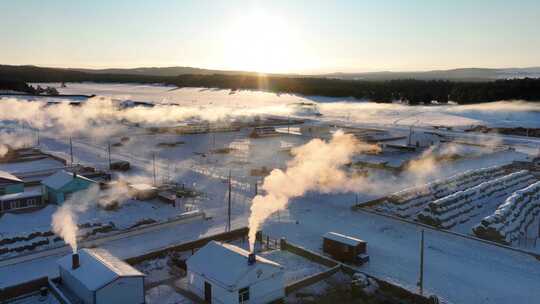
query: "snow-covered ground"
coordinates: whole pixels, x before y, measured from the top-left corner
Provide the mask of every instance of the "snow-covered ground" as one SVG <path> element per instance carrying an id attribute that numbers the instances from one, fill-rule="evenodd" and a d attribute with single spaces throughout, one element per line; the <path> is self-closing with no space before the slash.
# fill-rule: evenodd
<path id="1" fill-rule="evenodd" d="M 417 290 L 416 285 L 418 279 L 420 259 L 420 227 L 369 213 L 351 211 L 350 207 L 355 199 L 353 195 L 320 195 L 312 194 L 292 202 L 287 211 L 275 216 L 264 225 L 263 230 L 274 237 L 283 236 L 294 243 L 322 252 L 322 235 L 330 230 L 360 238 L 368 242 L 369 263 L 359 269 L 379 278 L 383 278 L 412 290 Z M 436 294 L 448 303 L 534 303 L 540 296 L 540 291 L 534 288 L 540 277 L 540 263 L 534 257 L 436 231 L 425 230 L 425 268 L 424 287 L 427 292 Z"/>
<path id="2" fill-rule="evenodd" d="M 248 130 L 228 133 L 189 135 L 149 134 L 131 126 L 123 129 L 122 134 L 109 138 L 84 137 L 73 139 L 75 161 L 103 168 L 108 164 L 107 142 L 117 143 L 123 135 L 130 138 L 123 145 L 112 147 L 112 158 L 129 160 L 134 168 L 130 173 L 116 175 L 129 180 L 152 180 L 152 156 L 155 151 L 158 179 L 170 179 L 191 186 L 204 193 L 204 199 L 196 203 L 213 219 L 206 221 L 189 223 L 125 239 L 108 242 L 102 246 L 121 258 L 133 257 L 175 243 L 191 240 L 224 231 L 227 214 L 227 177 L 230 168 L 233 180 L 232 211 L 232 227 L 246 226 L 251 200 L 255 193 L 255 182 L 262 179 L 246 173 L 263 166 L 283 168 L 291 156 L 283 152 L 286 148 L 304 143 L 308 139 L 286 135 L 273 138 L 251 139 L 247 137 Z M 262 229 L 273 237 L 282 237 L 315 251 L 321 251 L 323 233 L 333 231 L 356 236 L 367 241 L 371 260 L 362 270 L 415 291 L 418 277 L 419 259 L 419 226 L 368 213 L 350 211 L 356 199 L 364 201 L 468 170 L 504 164 L 525 159 L 528 153 L 533 153 L 540 142 L 534 139 L 496 136 L 497 142 L 508 140 L 526 145 L 515 151 L 489 153 L 479 158 L 464 159 L 435 165 L 435 170 L 422 170 L 394 175 L 371 169 L 370 177 L 378 179 L 377 187 L 368 193 L 326 194 L 310 193 L 291 202 L 289 207 L 270 218 Z M 70 94 L 95 94 L 116 99 L 180 104 L 184 107 L 195 107 L 204 112 L 225 110 L 231 113 L 261 113 L 296 116 L 287 104 L 302 102 L 316 102 L 323 116 L 315 119 L 324 122 L 335 122 L 363 127 L 375 126 L 404 135 L 409 133 L 411 124 L 417 125 L 414 132 L 433 131 L 432 125 L 456 126 L 460 128 L 478 124 L 513 126 L 540 127 L 540 111 L 536 104 L 503 102 L 480 105 L 460 106 L 411 107 L 395 104 L 379 104 L 343 99 L 324 98 L 262 92 L 240 91 L 233 94 L 225 90 L 193 89 L 179 89 L 157 85 L 99 84 L 88 83 L 69 84 L 60 92 Z M 425 289 L 451 303 L 533 303 L 539 299 L 540 263 L 528 255 L 434 231 L 426 231 L 426 262 Z M 0 268 L 0 288 L 44 275 L 57 275 L 56 261 L 60 256 L 50 256 L 45 258 Z M 68 139 L 63 135 L 42 130 L 41 148 L 66 157 L 69 153 Z M 483 142 L 493 140 L 493 135 L 472 134 L 444 131 L 446 135 L 465 137 Z M 233 148 L 229 154 L 207 153 L 215 148 Z M 158 144 L 184 142 L 175 146 Z"/>
<path id="3" fill-rule="evenodd" d="M 415 125 L 469 126 L 474 125 L 540 127 L 540 107 L 535 103 L 516 102 L 512 103 L 506 102 L 460 106 L 453 105 L 437 106 L 417 106 L 413 107 L 397 104 L 381 104 L 359 101 L 349 98 L 332 98 L 316 96 L 306 96 L 255 91 L 237 91 L 232 94 L 230 90 L 223 90 L 200 88 L 187 88 L 179 89 L 173 86 L 153 85 L 76 83 L 69 83 L 66 88 L 60 88 L 58 84 L 45 84 L 57 86 L 61 94 L 93 94 L 110 97 L 116 99 L 142 101 L 156 103 L 174 103 L 187 106 L 194 105 L 204 107 L 229 107 L 237 110 L 264 107 L 268 110 L 275 110 L 277 114 L 287 113 L 280 107 L 288 104 L 304 102 L 310 103 L 314 102 L 318 104 L 324 120 L 339 120 L 349 122 L 357 122 L 378 124 Z"/>

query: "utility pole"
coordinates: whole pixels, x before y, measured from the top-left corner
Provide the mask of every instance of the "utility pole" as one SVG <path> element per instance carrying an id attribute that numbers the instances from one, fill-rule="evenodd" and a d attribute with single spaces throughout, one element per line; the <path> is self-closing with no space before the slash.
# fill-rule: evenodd
<path id="1" fill-rule="evenodd" d="M 408 139 L 408 146 L 411 146 L 411 141 L 412 133 L 413 125 L 410 126 L 410 127 Z"/>
<path id="2" fill-rule="evenodd" d="M 232 190 L 231 177 L 231 172 L 229 169 L 228 186 L 228 212 L 227 231 L 228 233 L 231 229 L 231 194 Z"/>
<path id="3" fill-rule="evenodd" d="M 287 130 L 287 134 L 290 134 L 290 114 L 288 117 Z"/>
<path id="4" fill-rule="evenodd" d="M 69 140 L 70 146 L 70 157 L 72 167 L 73 165 L 73 161 L 74 163 L 73 156 L 73 148 L 72 143 L 72 139 L 71 135 Z"/>
<path id="5" fill-rule="evenodd" d="M 422 230 L 421 233 L 420 253 L 420 271 L 418 284 L 419 290 L 420 295 L 423 295 L 423 291 L 424 271 L 424 230 Z"/>
<path id="6" fill-rule="evenodd" d="M 153 171 L 153 183 L 155 187 L 157 183 L 156 182 L 156 169 L 155 156 L 155 152 L 153 152 L 152 155 Z"/>
<path id="7" fill-rule="evenodd" d="M 109 171 L 111 168 L 111 145 L 109 140 L 108 142 L 108 157 Z"/>

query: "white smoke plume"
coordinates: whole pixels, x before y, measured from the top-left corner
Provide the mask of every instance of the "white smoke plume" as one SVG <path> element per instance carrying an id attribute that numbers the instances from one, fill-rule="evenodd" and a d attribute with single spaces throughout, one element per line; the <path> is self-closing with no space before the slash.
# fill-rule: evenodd
<path id="1" fill-rule="evenodd" d="M 10 148 L 15 149 L 31 146 L 34 142 L 34 138 L 27 133 L 29 132 L 20 132 L 16 131 L 12 132 L 8 132 L 0 129 L 0 157 L 4 156 L 8 153 Z"/>
<path id="2" fill-rule="evenodd" d="M 59 207 L 52 217 L 52 226 L 53 232 L 63 238 L 66 243 L 70 245 L 74 253 L 78 250 L 77 241 L 78 228 L 77 223 L 79 214 L 87 210 L 92 204 L 97 202 L 99 188 L 97 185 L 91 187 L 86 190 L 77 192 L 75 193 Z"/>
<path id="3" fill-rule="evenodd" d="M 3 98 L 0 104 L 0 121 L 13 121 L 24 124 L 36 129 L 54 131 L 55 135 L 67 136 L 78 135 L 94 137 L 102 137 L 109 136 L 126 128 L 125 123 L 134 123 L 146 124 L 150 126 L 173 126 L 179 123 L 194 120 L 217 122 L 229 122 L 233 120 L 241 120 L 250 119 L 261 114 L 269 114 L 290 115 L 292 110 L 285 106 L 269 106 L 257 108 L 238 108 L 213 105 L 207 106 L 156 104 L 152 107 L 142 107 L 144 106 L 122 108 L 119 101 L 101 97 L 89 98 L 79 106 L 74 106 L 67 103 L 47 104 L 43 102 L 32 101 L 32 102 L 11 98 Z"/>
<path id="4" fill-rule="evenodd" d="M 125 183 L 119 183 L 106 191 L 101 195 L 101 191 L 98 185 L 94 185 L 87 189 L 75 193 L 59 207 L 52 217 L 52 221 L 51 225 L 54 233 L 60 236 L 72 249 L 75 253 L 78 247 L 77 243 L 78 227 L 78 222 L 79 216 L 90 208 L 97 207 L 106 207 L 114 203 L 120 204 L 128 198 L 127 188 Z"/>
<path id="5" fill-rule="evenodd" d="M 367 185 L 366 178 L 359 176 L 353 176 L 344 171 L 342 167 L 350 162 L 354 154 L 379 148 L 376 146 L 360 142 L 352 134 L 346 134 L 340 130 L 335 133 L 330 141 L 326 142 L 320 139 L 314 139 L 302 146 L 292 149 L 293 159 L 288 163 L 285 171 L 275 169 L 264 180 L 262 188 L 266 194 L 258 195 L 253 199 L 249 221 L 249 237 L 250 249 L 254 250 L 255 236 L 257 231 L 267 218 L 275 212 L 284 209 L 291 198 L 302 196 L 309 191 L 318 191 L 324 193 L 356 191 L 360 190 Z"/>

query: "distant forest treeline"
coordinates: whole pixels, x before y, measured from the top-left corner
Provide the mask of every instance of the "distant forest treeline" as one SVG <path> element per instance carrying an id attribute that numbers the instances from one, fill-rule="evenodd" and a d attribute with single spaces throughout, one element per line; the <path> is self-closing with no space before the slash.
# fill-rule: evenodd
<path id="1" fill-rule="evenodd" d="M 388 80 L 382 81 L 360 80 L 347 80 L 327 78 L 305 77 L 260 76 L 254 75 L 224 75 L 220 74 L 204 75 L 156 76 L 141 75 L 99 74 L 64 69 L 42 68 L 31 66 L 0 66 L 0 89 L 6 89 L 7 84 L 12 87 L 23 88 L 27 82 L 83 82 L 81 81 L 124 83 L 158 83 L 174 85 L 181 87 L 200 87 L 239 90 L 262 90 L 279 93 L 286 93 L 335 97 L 353 97 L 359 99 L 366 99 L 378 102 L 390 102 L 394 100 L 405 100 L 412 104 L 430 103 L 433 99 L 443 104 L 450 100 L 462 104 L 468 104 L 504 100 L 518 99 L 532 101 L 540 101 L 540 79 L 527 78 L 481 82 L 466 82 L 438 80 Z"/>

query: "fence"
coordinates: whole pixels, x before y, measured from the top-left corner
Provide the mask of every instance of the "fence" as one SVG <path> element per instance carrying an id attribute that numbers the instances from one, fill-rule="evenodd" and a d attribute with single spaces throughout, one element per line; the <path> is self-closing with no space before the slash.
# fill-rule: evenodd
<path id="1" fill-rule="evenodd" d="M 353 275 L 355 273 L 362 273 L 353 267 L 349 265 L 341 263 L 332 259 L 299 246 L 288 242 L 283 237 L 280 241 L 280 248 L 315 262 L 331 268 L 327 270 L 297 281 L 285 287 L 286 293 L 287 295 L 301 288 L 311 285 L 327 278 L 340 270 L 349 275 Z M 375 280 L 383 292 L 399 299 L 404 303 L 427 304 L 431 303 L 429 299 L 421 295 L 412 292 L 406 289 L 375 277 L 363 273 L 363 274 Z"/>
<path id="2" fill-rule="evenodd" d="M 42 277 L 40 278 L 26 282 L 22 284 L 11 286 L 4 289 L 0 289 L 0 301 L 5 301 L 5 300 L 14 298 L 34 292 L 38 291 L 41 287 L 48 287 L 48 277 Z"/>

